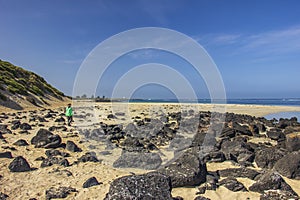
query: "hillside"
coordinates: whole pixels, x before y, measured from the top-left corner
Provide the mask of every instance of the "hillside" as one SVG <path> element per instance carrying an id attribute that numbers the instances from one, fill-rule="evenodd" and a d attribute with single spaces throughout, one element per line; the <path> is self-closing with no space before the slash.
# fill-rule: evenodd
<path id="1" fill-rule="evenodd" d="M 40 107 L 49 106 L 55 102 L 65 101 L 66 97 L 64 93 L 55 88 L 45 81 L 45 79 L 38 75 L 32 72 L 26 70 L 20 67 L 14 65 L 8 62 L 0 60 L 0 106 L 16 110 L 21 110 L 27 107 Z"/>

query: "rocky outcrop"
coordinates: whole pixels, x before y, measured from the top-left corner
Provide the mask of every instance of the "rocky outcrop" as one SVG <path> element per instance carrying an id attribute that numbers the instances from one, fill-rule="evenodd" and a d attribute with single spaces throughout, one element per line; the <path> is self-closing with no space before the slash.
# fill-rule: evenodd
<path id="1" fill-rule="evenodd" d="M 206 181 L 206 176 L 207 172 L 206 165 L 199 157 L 194 154 L 186 152 L 186 153 L 182 154 L 179 158 L 169 164 L 158 170 L 159 172 L 168 176 L 171 178 L 172 186 L 173 187 L 189 186 L 193 186 L 198 185 Z"/>
<path id="2" fill-rule="evenodd" d="M 66 198 L 69 194 L 73 192 L 77 192 L 78 191 L 74 188 L 70 187 L 65 187 L 61 186 L 57 188 L 53 187 L 52 187 L 47 190 L 46 189 L 45 195 L 46 193 L 46 200 L 48 200 L 60 198 Z"/>
<path id="3" fill-rule="evenodd" d="M 90 178 L 83 183 L 83 188 L 87 188 L 98 185 L 102 184 L 103 183 L 99 183 L 97 179 L 94 177 L 92 177 Z"/>
<path id="4" fill-rule="evenodd" d="M 118 168 L 136 168 L 150 170 L 152 170 L 159 169 L 157 168 L 161 166 L 162 160 L 158 153 L 148 153 L 140 152 L 142 153 L 136 152 L 129 152 L 123 151 L 120 157 L 113 163 L 113 167 Z"/>
<path id="5" fill-rule="evenodd" d="M 10 163 L 8 167 L 11 172 L 23 172 L 30 171 L 31 169 L 29 164 L 26 159 L 21 156 L 16 157 L 11 163 Z"/>
<path id="6" fill-rule="evenodd" d="M 278 190 L 287 191 L 293 194 L 293 195 L 297 195 L 290 186 L 284 180 L 277 172 L 270 171 L 268 172 L 267 172 L 258 179 L 257 182 L 250 186 L 249 189 L 251 191 L 262 193 L 267 190 Z"/>
<path id="7" fill-rule="evenodd" d="M 260 200 L 299 200 L 299 197 L 296 195 L 288 191 L 276 190 L 267 190 L 269 191 L 265 191 L 260 197 Z"/>
<path id="8" fill-rule="evenodd" d="M 45 129 L 40 129 L 37 133 L 31 140 L 31 144 L 35 145 L 36 148 L 56 148 L 60 146 L 62 141 L 60 136 L 59 135 L 55 135 L 51 132 Z"/>
<path id="9" fill-rule="evenodd" d="M 220 185 L 225 187 L 230 190 L 234 192 L 241 191 L 248 191 L 243 184 L 236 180 L 238 179 L 232 177 L 224 179 L 219 182 Z"/>
<path id="10" fill-rule="evenodd" d="M 219 170 L 218 172 L 221 177 L 233 177 L 248 178 L 254 180 L 260 173 L 255 170 L 247 168 L 228 168 L 230 169 Z"/>
<path id="11" fill-rule="evenodd" d="M 145 174 L 141 175 L 135 175 L 122 177 L 115 180 L 111 183 L 109 191 L 106 195 L 105 200 L 118 200 L 122 199 L 143 200 L 153 199 L 173 200 L 171 193 L 171 181 L 169 177 L 165 175 L 158 173 L 152 173 Z"/>
<path id="12" fill-rule="evenodd" d="M 298 152 L 292 152 L 283 157 L 279 160 L 276 163 L 274 167 L 275 171 L 276 170 L 282 175 L 288 178 L 300 180 L 300 151 L 296 151 Z"/>
<path id="13" fill-rule="evenodd" d="M 288 153 L 287 150 L 281 148 L 275 147 L 271 147 L 269 148 L 263 148 L 263 149 L 256 152 L 255 155 L 255 161 L 258 167 L 263 168 L 272 169 L 276 162 L 283 157 Z"/>

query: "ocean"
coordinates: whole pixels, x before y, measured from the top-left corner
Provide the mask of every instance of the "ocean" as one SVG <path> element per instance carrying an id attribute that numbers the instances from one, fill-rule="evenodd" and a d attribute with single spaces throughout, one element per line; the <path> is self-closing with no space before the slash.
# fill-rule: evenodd
<path id="1" fill-rule="evenodd" d="M 226 102 L 228 104 L 235 104 L 254 105 L 264 105 L 285 106 L 295 106 L 299 107 L 300 105 L 300 98 L 283 98 L 279 99 L 227 99 Z M 209 99 L 187 100 L 188 99 L 183 100 L 171 99 L 130 99 L 129 102 L 142 103 L 148 102 L 151 103 L 180 103 L 178 102 L 185 103 L 211 103 L 211 100 Z M 299 123 L 300 121 L 300 112 L 278 112 L 280 113 L 276 113 L 264 116 L 267 119 L 272 119 L 274 118 L 278 120 L 281 118 L 286 118 L 297 117 Z M 224 101 L 225 100 L 213 101 L 219 103 L 217 102 L 223 103 Z"/>
<path id="2" fill-rule="evenodd" d="M 225 102 L 228 104 L 236 104 L 265 105 L 271 105 L 290 106 L 300 106 L 300 98 L 284 98 L 280 99 L 227 99 Z M 142 103 L 148 102 L 151 103 L 176 103 L 180 102 L 185 103 L 211 103 L 211 99 L 203 99 L 193 100 L 185 99 L 181 100 L 175 99 L 130 99 L 129 102 Z M 214 100 L 215 103 L 222 103 L 225 101 L 223 100 Z"/>

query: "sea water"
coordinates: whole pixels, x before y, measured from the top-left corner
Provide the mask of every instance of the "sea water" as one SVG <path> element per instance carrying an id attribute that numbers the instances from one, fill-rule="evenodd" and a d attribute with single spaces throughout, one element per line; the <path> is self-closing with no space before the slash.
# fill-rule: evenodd
<path id="1" fill-rule="evenodd" d="M 289 118 L 295 117 L 299 120 L 297 121 L 300 122 L 300 112 L 278 112 L 280 113 L 276 113 L 270 114 L 265 116 L 266 119 L 270 119 L 269 120 L 274 118 L 278 120 L 281 118 L 286 118 L 291 119 Z"/>

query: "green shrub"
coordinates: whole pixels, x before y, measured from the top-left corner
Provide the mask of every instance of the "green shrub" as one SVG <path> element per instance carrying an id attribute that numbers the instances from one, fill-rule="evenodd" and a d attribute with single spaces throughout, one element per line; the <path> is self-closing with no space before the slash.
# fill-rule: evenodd
<path id="1" fill-rule="evenodd" d="M 7 99 L 7 98 L 4 94 L 0 93 L 0 99 L 4 101 L 8 100 Z"/>
<path id="2" fill-rule="evenodd" d="M 39 88 L 37 86 L 33 85 L 30 90 L 32 92 L 37 95 L 44 96 L 44 95 L 43 91 Z"/>

